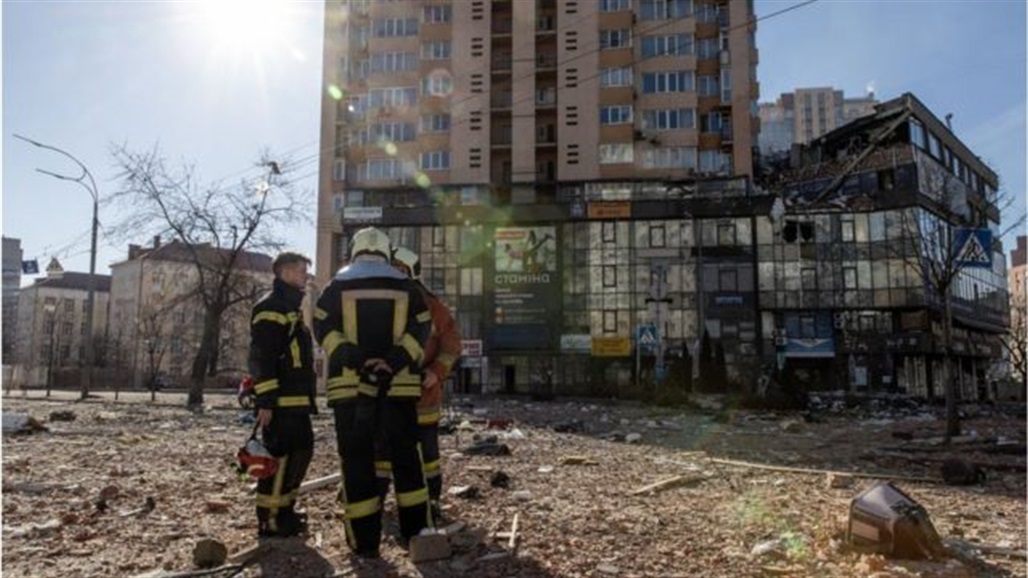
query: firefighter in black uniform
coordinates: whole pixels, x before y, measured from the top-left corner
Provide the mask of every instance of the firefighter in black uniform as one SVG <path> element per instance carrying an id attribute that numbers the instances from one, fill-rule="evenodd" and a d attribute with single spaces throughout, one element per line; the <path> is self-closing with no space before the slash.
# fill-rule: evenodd
<path id="1" fill-rule="evenodd" d="M 294 511 L 298 490 L 305 476 L 313 454 L 313 435 L 310 413 L 316 413 L 314 372 L 311 335 L 302 318 L 301 307 L 310 259 L 297 253 L 285 252 L 277 256 L 272 265 L 275 277 L 272 290 L 260 299 L 252 309 L 249 366 L 253 378 L 257 419 L 264 445 L 279 462 L 275 475 L 259 480 L 257 486 L 258 537 L 286 537 L 302 533 L 307 529 L 305 516 Z"/>
<path id="2" fill-rule="evenodd" d="M 415 284 L 390 265 L 391 245 L 386 234 L 374 228 L 364 228 L 353 236 L 351 263 L 337 273 L 318 301 L 314 325 L 316 336 L 328 358 L 327 401 L 333 409 L 343 480 L 340 498 L 344 506 L 345 531 L 350 548 L 360 557 L 378 557 L 381 534 L 381 504 L 376 485 L 374 446 L 377 435 L 383 439 L 390 451 L 402 537 L 407 540 L 433 525 L 418 432 L 416 404 L 421 394 L 421 366 L 424 345 L 431 328 L 431 314 Z"/>

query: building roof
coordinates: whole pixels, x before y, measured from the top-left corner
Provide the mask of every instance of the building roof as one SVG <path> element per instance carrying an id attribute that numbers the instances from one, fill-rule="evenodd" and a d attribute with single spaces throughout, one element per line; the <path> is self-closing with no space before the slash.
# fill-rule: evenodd
<path id="1" fill-rule="evenodd" d="M 32 287 L 39 288 L 70 289 L 75 290 L 88 291 L 89 280 L 90 276 L 88 273 L 70 272 L 66 271 L 59 276 L 47 277 L 36 279 Z M 109 293 L 111 284 L 111 275 L 94 275 L 96 281 L 95 290 L 97 292 Z"/>
<path id="2" fill-rule="evenodd" d="M 896 98 L 875 105 L 875 113 L 858 118 L 813 140 L 810 145 L 812 147 L 836 142 L 846 142 L 853 134 L 864 133 L 875 128 L 884 126 L 905 113 L 917 119 L 954 149 L 954 153 L 959 154 L 962 161 L 967 163 L 994 188 L 998 186 L 998 175 L 976 155 L 956 136 L 946 123 L 941 120 L 914 95 L 908 92 Z M 894 127 L 891 132 L 895 132 L 899 127 Z"/>
<path id="3" fill-rule="evenodd" d="M 191 250 L 189 245 L 177 240 L 155 247 L 145 248 L 130 244 L 128 261 L 139 259 L 144 257 L 149 260 L 167 261 L 185 263 L 194 263 L 193 251 L 195 250 L 203 261 L 212 263 L 217 260 L 223 262 L 231 257 L 231 250 L 222 248 L 216 248 L 207 243 L 193 245 Z M 272 272 L 272 257 L 262 253 L 247 251 L 241 251 L 237 257 L 236 268 L 260 272 Z"/>
<path id="4" fill-rule="evenodd" d="M 1023 236 L 1023 235 L 1016 238 L 1017 246 L 1011 253 L 1011 262 L 1013 267 L 1025 266 L 1028 262 L 1028 236 Z"/>

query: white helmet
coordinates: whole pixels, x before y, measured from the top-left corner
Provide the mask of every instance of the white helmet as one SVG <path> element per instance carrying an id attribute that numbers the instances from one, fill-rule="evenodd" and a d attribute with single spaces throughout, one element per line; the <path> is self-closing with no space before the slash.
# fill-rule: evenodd
<path id="1" fill-rule="evenodd" d="M 419 281 L 421 278 L 421 268 L 419 256 L 411 250 L 405 247 L 398 247 L 394 249 L 392 257 L 394 264 L 399 264 L 407 267 L 411 279 Z"/>
<path id="2" fill-rule="evenodd" d="M 355 258 L 359 255 L 364 254 L 377 254 L 389 259 L 392 252 L 390 240 L 386 234 L 374 227 L 368 227 L 358 231 L 353 237 L 351 247 L 351 258 Z"/>

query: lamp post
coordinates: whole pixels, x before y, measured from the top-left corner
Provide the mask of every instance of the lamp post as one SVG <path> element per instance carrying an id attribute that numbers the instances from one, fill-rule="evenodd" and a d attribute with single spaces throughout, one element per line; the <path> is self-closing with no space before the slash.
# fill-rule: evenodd
<path id="1" fill-rule="evenodd" d="M 88 395 L 91 384 L 92 371 L 94 360 L 94 344 L 93 327 L 96 283 L 95 272 L 97 250 L 98 214 L 98 191 L 94 178 L 84 164 L 71 154 L 56 147 L 38 142 L 20 135 L 14 134 L 13 136 L 34 146 L 56 152 L 70 159 L 79 167 L 82 172 L 78 177 L 72 177 L 36 168 L 37 171 L 61 180 L 71 181 L 79 184 L 89 192 L 93 200 L 92 215 L 89 276 L 87 283 L 88 293 L 87 297 L 86 318 L 84 322 L 86 336 L 85 340 L 86 370 L 83 374 L 81 388 L 81 399 Z"/>
<path id="2" fill-rule="evenodd" d="M 54 366 L 56 313 L 57 307 L 56 303 L 49 303 L 44 305 L 44 310 L 46 311 L 50 325 L 49 344 L 48 364 L 46 386 L 46 397 L 49 398 L 51 394 L 53 365 Z"/>

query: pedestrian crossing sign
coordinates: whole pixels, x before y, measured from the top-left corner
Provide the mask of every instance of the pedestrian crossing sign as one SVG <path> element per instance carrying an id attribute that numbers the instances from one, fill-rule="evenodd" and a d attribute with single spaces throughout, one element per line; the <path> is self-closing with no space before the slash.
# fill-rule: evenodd
<path id="1" fill-rule="evenodd" d="M 992 233 L 990 229 L 959 228 L 954 230 L 955 265 L 961 267 L 992 268 Z"/>
<path id="2" fill-rule="evenodd" d="M 637 345 L 642 348 L 649 350 L 655 348 L 657 344 L 656 328 L 652 325 L 642 325 L 638 327 L 637 338 Z"/>

